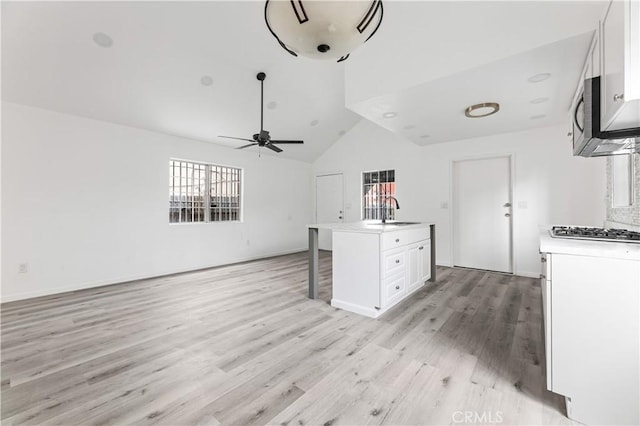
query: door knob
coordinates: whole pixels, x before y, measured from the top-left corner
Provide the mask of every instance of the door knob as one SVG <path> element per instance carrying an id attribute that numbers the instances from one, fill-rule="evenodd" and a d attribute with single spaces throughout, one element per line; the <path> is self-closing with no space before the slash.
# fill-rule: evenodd
<path id="1" fill-rule="evenodd" d="M 614 94 L 613 98 L 614 102 L 617 102 L 619 100 L 623 100 L 624 98 L 624 94 Z"/>
<path id="2" fill-rule="evenodd" d="M 503 207 L 511 207 L 511 203 L 508 202 L 504 204 Z"/>
<path id="3" fill-rule="evenodd" d="M 504 215 L 505 217 L 509 217 L 512 215 L 509 213 L 505 213 Z"/>

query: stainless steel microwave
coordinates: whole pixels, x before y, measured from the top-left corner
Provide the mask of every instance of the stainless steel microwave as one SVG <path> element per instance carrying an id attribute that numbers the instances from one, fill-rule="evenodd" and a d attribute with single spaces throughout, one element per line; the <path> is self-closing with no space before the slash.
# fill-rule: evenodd
<path id="1" fill-rule="evenodd" d="M 601 131 L 600 126 L 600 76 L 584 80 L 583 92 L 581 97 L 574 107 L 573 116 L 573 152 L 574 156 L 592 157 L 634 153 L 640 152 L 640 128 L 636 128 L 607 131 Z"/>

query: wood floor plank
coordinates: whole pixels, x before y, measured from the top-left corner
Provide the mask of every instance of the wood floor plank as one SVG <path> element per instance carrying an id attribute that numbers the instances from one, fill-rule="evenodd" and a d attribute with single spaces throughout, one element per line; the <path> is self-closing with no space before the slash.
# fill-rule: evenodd
<path id="1" fill-rule="evenodd" d="M 537 280 L 478 270 L 437 267 L 438 278 L 376 320 L 331 307 L 331 252 L 320 251 L 320 299 L 307 299 L 307 252 L 3 304 L 1 308 L 1 420 L 3 425 L 51 424 L 56 425 L 130 424 L 193 425 L 256 425 L 260 424 L 305 425 L 371 424 L 376 425 L 451 424 L 457 411 L 500 414 L 508 424 L 573 424 L 564 416 L 563 399 L 546 390 L 540 288 Z"/>

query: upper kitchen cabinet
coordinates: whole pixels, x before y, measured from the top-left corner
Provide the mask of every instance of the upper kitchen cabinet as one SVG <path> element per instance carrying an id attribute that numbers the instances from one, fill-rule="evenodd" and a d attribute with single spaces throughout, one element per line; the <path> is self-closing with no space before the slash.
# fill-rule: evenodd
<path id="1" fill-rule="evenodd" d="M 612 0 L 601 25 L 601 47 L 602 51 L 601 72 L 602 77 L 601 88 L 601 129 L 606 130 L 615 130 L 640 127 L 640 2 L 636 0 Z"/>

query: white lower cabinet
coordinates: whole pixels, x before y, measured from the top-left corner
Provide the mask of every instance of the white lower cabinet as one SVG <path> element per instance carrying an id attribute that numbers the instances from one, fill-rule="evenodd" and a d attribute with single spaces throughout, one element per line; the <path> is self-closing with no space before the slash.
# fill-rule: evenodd
<path id="1" fill-rule="evenodd" d="M 427 280 L 431 277 L 430 270 L 431 265 L 430 260 L 430 240 L 425 240 L 412 244 L 407 247 L 407 256 L 409 260 L 407 267 L 407 288 L 409 292 L 411 292 L 422 286 L 426 280 Z"/>
<path id="2" fill-rule="evenodd" d="M 584 424 L 640 424 L 640 352 L 639 348 L 640 324 L 640 261 L 565 254 L 548 253 L 543 255 L 543 272 L 541 280 L 545 338 L 545 351 L 548 389 L 566 397 L 568 417 Z"/>
<path id="3" fill-rule="evenodd" d="M 552 378 L 553 378 L 551 356 L 552 351 L 551 316 L 552 312 L 551 305 L 551 256 L 546 253 L 542 253 L 541 261 L 542 265 L 541 282 L 542 298 L 543 320 L 545 343 L 546 375 L 547 390 L 553 391 Z"/>
<path id="4" fill-rule="evenodd" d="M 422 227 L 401 230 L 372 233 L 341 231 L 333 231 L 333 289 L 332 306 L 375 318 L 423 286 L 431 276 L 430 231 L 428 227 Z"/>

